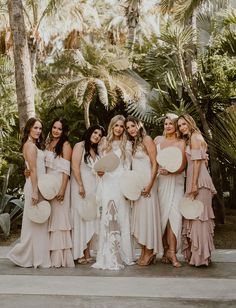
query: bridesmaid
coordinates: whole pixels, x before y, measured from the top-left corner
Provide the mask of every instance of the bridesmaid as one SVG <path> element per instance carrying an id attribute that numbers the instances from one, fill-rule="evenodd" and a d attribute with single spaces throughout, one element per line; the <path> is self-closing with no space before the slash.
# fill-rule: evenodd
<path id="1" fill-rule="evenodd" d="M 89 221 L 83 220 L 79 213 L 79 208 L 81 205 L 88 197 L 96 195 L 96 175 L 92 168 L 98 159 L 98 144 L 104 134 L 104 129 L 99 125 L 95 125 L 86 130 L 81 142 L 78 143 L 74 146 L 72 156 L 72 165 L 71 188 L 71 204 L 73 215 L 73 228 L 72 232 L 73 246 L 73 254 L 74 260 L 78 260 L 78 264 L 86 264 L 92 262 L 90 251 L 91 241 L 98 235 L 99 227 L 99 218 Z"/>
<path id="2" fill-rule="evenodd" d="M 30 169 L 30 177 L 26 178 L 24 189 L 25 200 L 23 216 L 21 234 L 20 243 L 16 244 L 10 252 L 9 251 L 8 257 L 12 262 L 21 267 L 32 267 L 36 268 L 38 267 L 49 268 L 51 265 L 49 249 L 48 221 L 42 224 L 38 224 L 31 221 L 27 216 L 27 209 L 31 204 L 36 205 L 39 199 L 39 195 L 37 181 L 38 175 L 45 174 L 44 153 L 42 150 L 43 146 L 42 129 L 42 122 L 35 118 L 30 118 L 27 122 L 24 131 L 21 148 L 25 162 L 26 168 Z"/>
<path id="3" fill-rule="evenodd" d="M 97 192 L 97 196 L 100 201 L 102 207 L 102 211 L 100 227 L 98 251 L 97 255 L 96 262 L 92 267 L 100 269 L 118 270 L 124 268 L 124 265 L 129 265 L 133 264 L 133 252 L 130 231 L 130 206 L 129 201 L 125 199 L 121 191 L 119 184 L 122 178 L 124 171 L 130 169 L 131 159 L 131 146 L 130 142 L 127 142 L 124 123 L 125 119 L 122 115 L 117 115 L 111 119 L 108 129 L 107 137 L 102 138 L 99 148 L 101 156 L 111 152 L 115 153 L 120 159 L 120 164 L 113 172 L 107 172 L 101 177 L 99 186 L 100 188 L 100 194 Z"/>
<path id="4" fill-rule="evenodd" d="M 50 201 L 51 205 L 51 215 L 49 221 L 50 245 L 52 267 L 74 267 L 74 263 L 72 255 L 71 225 L 70 216 L 70 185 L 69 181 L 70 171 L 70 163 L 72 150 L 68 140 L 68 127 L 64 118 L 57 118 L 52 123 L 49 135 L 49 139 L 46 145 L 45 158 L 47 170 L 47 174 L 54 174 L 61 182 L 61 187 L 59 193 L 54 199 Z"/>
<path id="5" fill-rule="evenodd" d="M 159 166 L 158 187 L 158 197 L 160 205 L 162 232 L 162 237 L 164 249 L 164 253 L 162 259 L 161 258 L 162 263 L 167 263 L 171 262 L 174 267 L 180 267 L 181 265 L 176 256 L 176 252 L 180 249 L 181 239 L 182 216 L 179 210 L 179 203 L 184 194 L 184 170 L 186 166 L 185 146 L 185 142 L 177 137 L 177 122 L 178 116 L 170 113 L 165 116 L 164 125 L 164 132 L 163 136 L 157 136 L 154 141 L 157 147 L 157 154 L 160 154 L 163 149 L 170 147 L 176 147 L 181 150 L 183 159 L 182 164 L 178 171 L 171 173 L 169 172 L 161 166 Z"/>
<path id="6" fill-rule="evenodd" d="M 159 205 L 157 195 L 157 183 L 156 178 L 157 172 L 156 151 L 156 147 L 151 137 L 148 137 L 142 123 L 134 117 L 128 117 L 125 122 L 126 130 L 129 138 L 133 144 L 133 150 L 132 169 L 141 172 L 139 173 L 147 172 L 149 177 L 149 182 L 146 187 L 142 190 L 141 196 L 138 200 L 134 202 L 131 231 L 135 238 L 142 248 L 141 255 L 137 263 L 142 266 L 145 266 L 155 262 L 157 253 L 162 250 L 161 226 Z"/>
<path id="7" fill-rule="evenodd" d="M 193 198 L 202 202 L 204 206 L 204 210 L 199 218 L 192 220 L 184 219 L 183 223 L 182 234 L 183 246 L 182 251 L 186 260 L 187 260 L 189 264 L 197 266 L 204 265 L 208 266 L 211 260 L 211 253 L 214 249 L 213 237 L 214 231 L 214 215 L 212 207 L 212 197 L 216 192 L 216 191 L 211 178 L 208 172 L 206 164 L 207 156 L 207 144 L 204 139 L 193 118 L 190 115 L 186 114 L 178 117 L 178 128 L 181 137 L 185 140 L 187 145 L 186 152 L 188 164 L 187 171 L 186 192 L 186 196 Z"/>

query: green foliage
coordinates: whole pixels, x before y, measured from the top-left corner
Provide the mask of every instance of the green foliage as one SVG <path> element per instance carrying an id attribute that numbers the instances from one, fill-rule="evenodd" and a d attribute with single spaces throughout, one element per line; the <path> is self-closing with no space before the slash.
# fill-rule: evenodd
<path id="1" fill-rule="evenodd" d="M 18 219 L 22 216 L 23 212 L 24 203 L 22 199 L 22 195 L 20 195 L 18 191 L 16 195 L 11 195 L 7 194 L 10 176 L 14 168 L 13 164 L 10 164 L 8 169 L 5 175 L 4 176 L 3 187 L 0 196 L 0 226 L 5 235 L 9 235 L 10 229 L 12 224 Z"/>
<path id="2" fill-rule="evenodd" d="M 205 86 L 204 90 L 203 95 L 207 95 L 208 98 L 214 101 L 227 101 L 231 97 L 236 96 L 236 57 L 230 57 L 226 54 L 222 55 L 217 54 L 213 54 L 208 57 L 203 57 L 202 64 L 202 77 L 204 80 L 204 86 Z"/>

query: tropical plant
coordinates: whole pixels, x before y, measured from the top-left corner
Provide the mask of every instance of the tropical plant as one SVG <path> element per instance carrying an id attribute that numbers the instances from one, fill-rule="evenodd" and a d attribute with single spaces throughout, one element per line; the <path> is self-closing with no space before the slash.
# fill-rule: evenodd
<path id="1" fill-rule="evenodd" d="M 22 216 L 23 212 L 24 203 L 22 199 L 22 196 L 18 197 L 11 195 L 7 194 L 7 190 L 10 176 L 12 172 L 14 167 L 13 164 L 10 164 L 7 173 L 6 173 L 4 178 L 2 191 L 0 197 L 0 226 L 5 235 L 9 235 L 10 229 L 12 224 Z"/>
<path id="2" fill-rule="evenodd" d="M 59 56 L 51 66 L 55 79 L 55 83 L 46 91 L 47 99 L 57 104 L 63 104 L 69 99 L 74 99 L 77 103 L 79 107 L 83 106 L 86 127 L 90 126 L 89 110 L 91 103 L 100 103 L 107 108 L 114 108 L 118 102 L 122 101 L 127 104 L 131 102 L 143 103 L 145 99 L 145 95 L 149 90 L 148 84 L 140 77 L 136 73 L 129 69 L 129 62 L 124 52 L 111 46 L 111 49 L 105 48 L 101 44 L 93 45 L 84 42 L 81 46 L 80 50 L 66 51 Z"/>

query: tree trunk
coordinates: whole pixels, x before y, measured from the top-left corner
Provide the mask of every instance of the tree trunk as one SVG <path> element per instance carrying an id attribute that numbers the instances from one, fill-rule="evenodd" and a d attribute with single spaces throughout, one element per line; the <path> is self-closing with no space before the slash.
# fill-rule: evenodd
<path id="1" fill-rule="evenodd" d="M 34 89 L 32 79 L 31 67 L 28 47 L 26 30 L 25 27 L 22 0 L 8 0 L 8 6 L 10 25 L 12 33 L 13 41 L 13 49 L 15 68 L 16 91 L 17 97 L 18 111 L 19 115 L 20 129 L 24 127 L 27 120 L 31 117 L 35 116 L 34 95 Z"/>
<path id="2" fill-rule="evenodd" d="M 127 21 L 128 31 L 127 46 L 128 50 L 129 48 L 131 61 L 132 63 L 134 45 L 136 40 L 136 29 L 139 22 L 139 12 L 141 1 L 142 0 L 127 0 L 126 3 L 128 4 L 126 8 L 125 9 L 125 13 Z"/>
<path id="3" fill-rule="evenodd" d="M 84 117 L 86 129 L 88 129 L 90 126 L 90 122 L 89 113 L 90 103 L 85 103 L 84 106 Z"/>

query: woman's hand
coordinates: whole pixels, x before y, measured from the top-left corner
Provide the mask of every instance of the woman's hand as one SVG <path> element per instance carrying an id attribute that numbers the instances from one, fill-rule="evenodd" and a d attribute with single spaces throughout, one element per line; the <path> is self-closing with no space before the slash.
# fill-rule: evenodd
<path id="1" fill-rule="evenodd" d="M 65 190 L 61 189 L 60 190 L 56 197 L 57 201 L 63 202 L 65 193 Z"/>
<path id="2" fill-rule="evenodd" d="M 158 172 L 159 170 L 159 174 L 164 175 L 169 175 L 170 173 L 167 169 L 163 168 L 159 168 Z"/>
<path id="3" fill-rule="evenodd" d="M 145 186 L 141 192 L 141 196 L 145 197 L 143 198 L 148 198 L 152 195 L 150 195 L 151 187 L 149 186 L 146 187 Z"/>
<path id="4" fill-rule="evenodd" d="M 29 169 L 27 168 L 25 168 L 24 171 L 24 175 L 26 178 L 30 177 L 31 173 Z"/>
<path id="5" fill-rule="evenodd" d="M 86 196 L 85 191 L 83 184 L 81 185 L 79 185 L 79 195 L 83 198 L 85 198 L 85 194 Z"/>
<path id="6" fill-rule="evenodd" d="M 97 175 L 100 177 L 101 177 L 106 173 L 103 171 L 97 171 Z"/>
<path id="7" fill-rule="evenodd" d="M 33 192 L 32 195 L 32 204 L 35 205 L 38 203 L 38 192 Z"/>
<path id="8" fill-rule="evenodd" d="M 193 184 L 192 186 L 191 193 L 190 191 L 189 195 L 191 199 L 195 199 L 195 198 L 198 194 L 198 188 L 197 184 Z"/>

